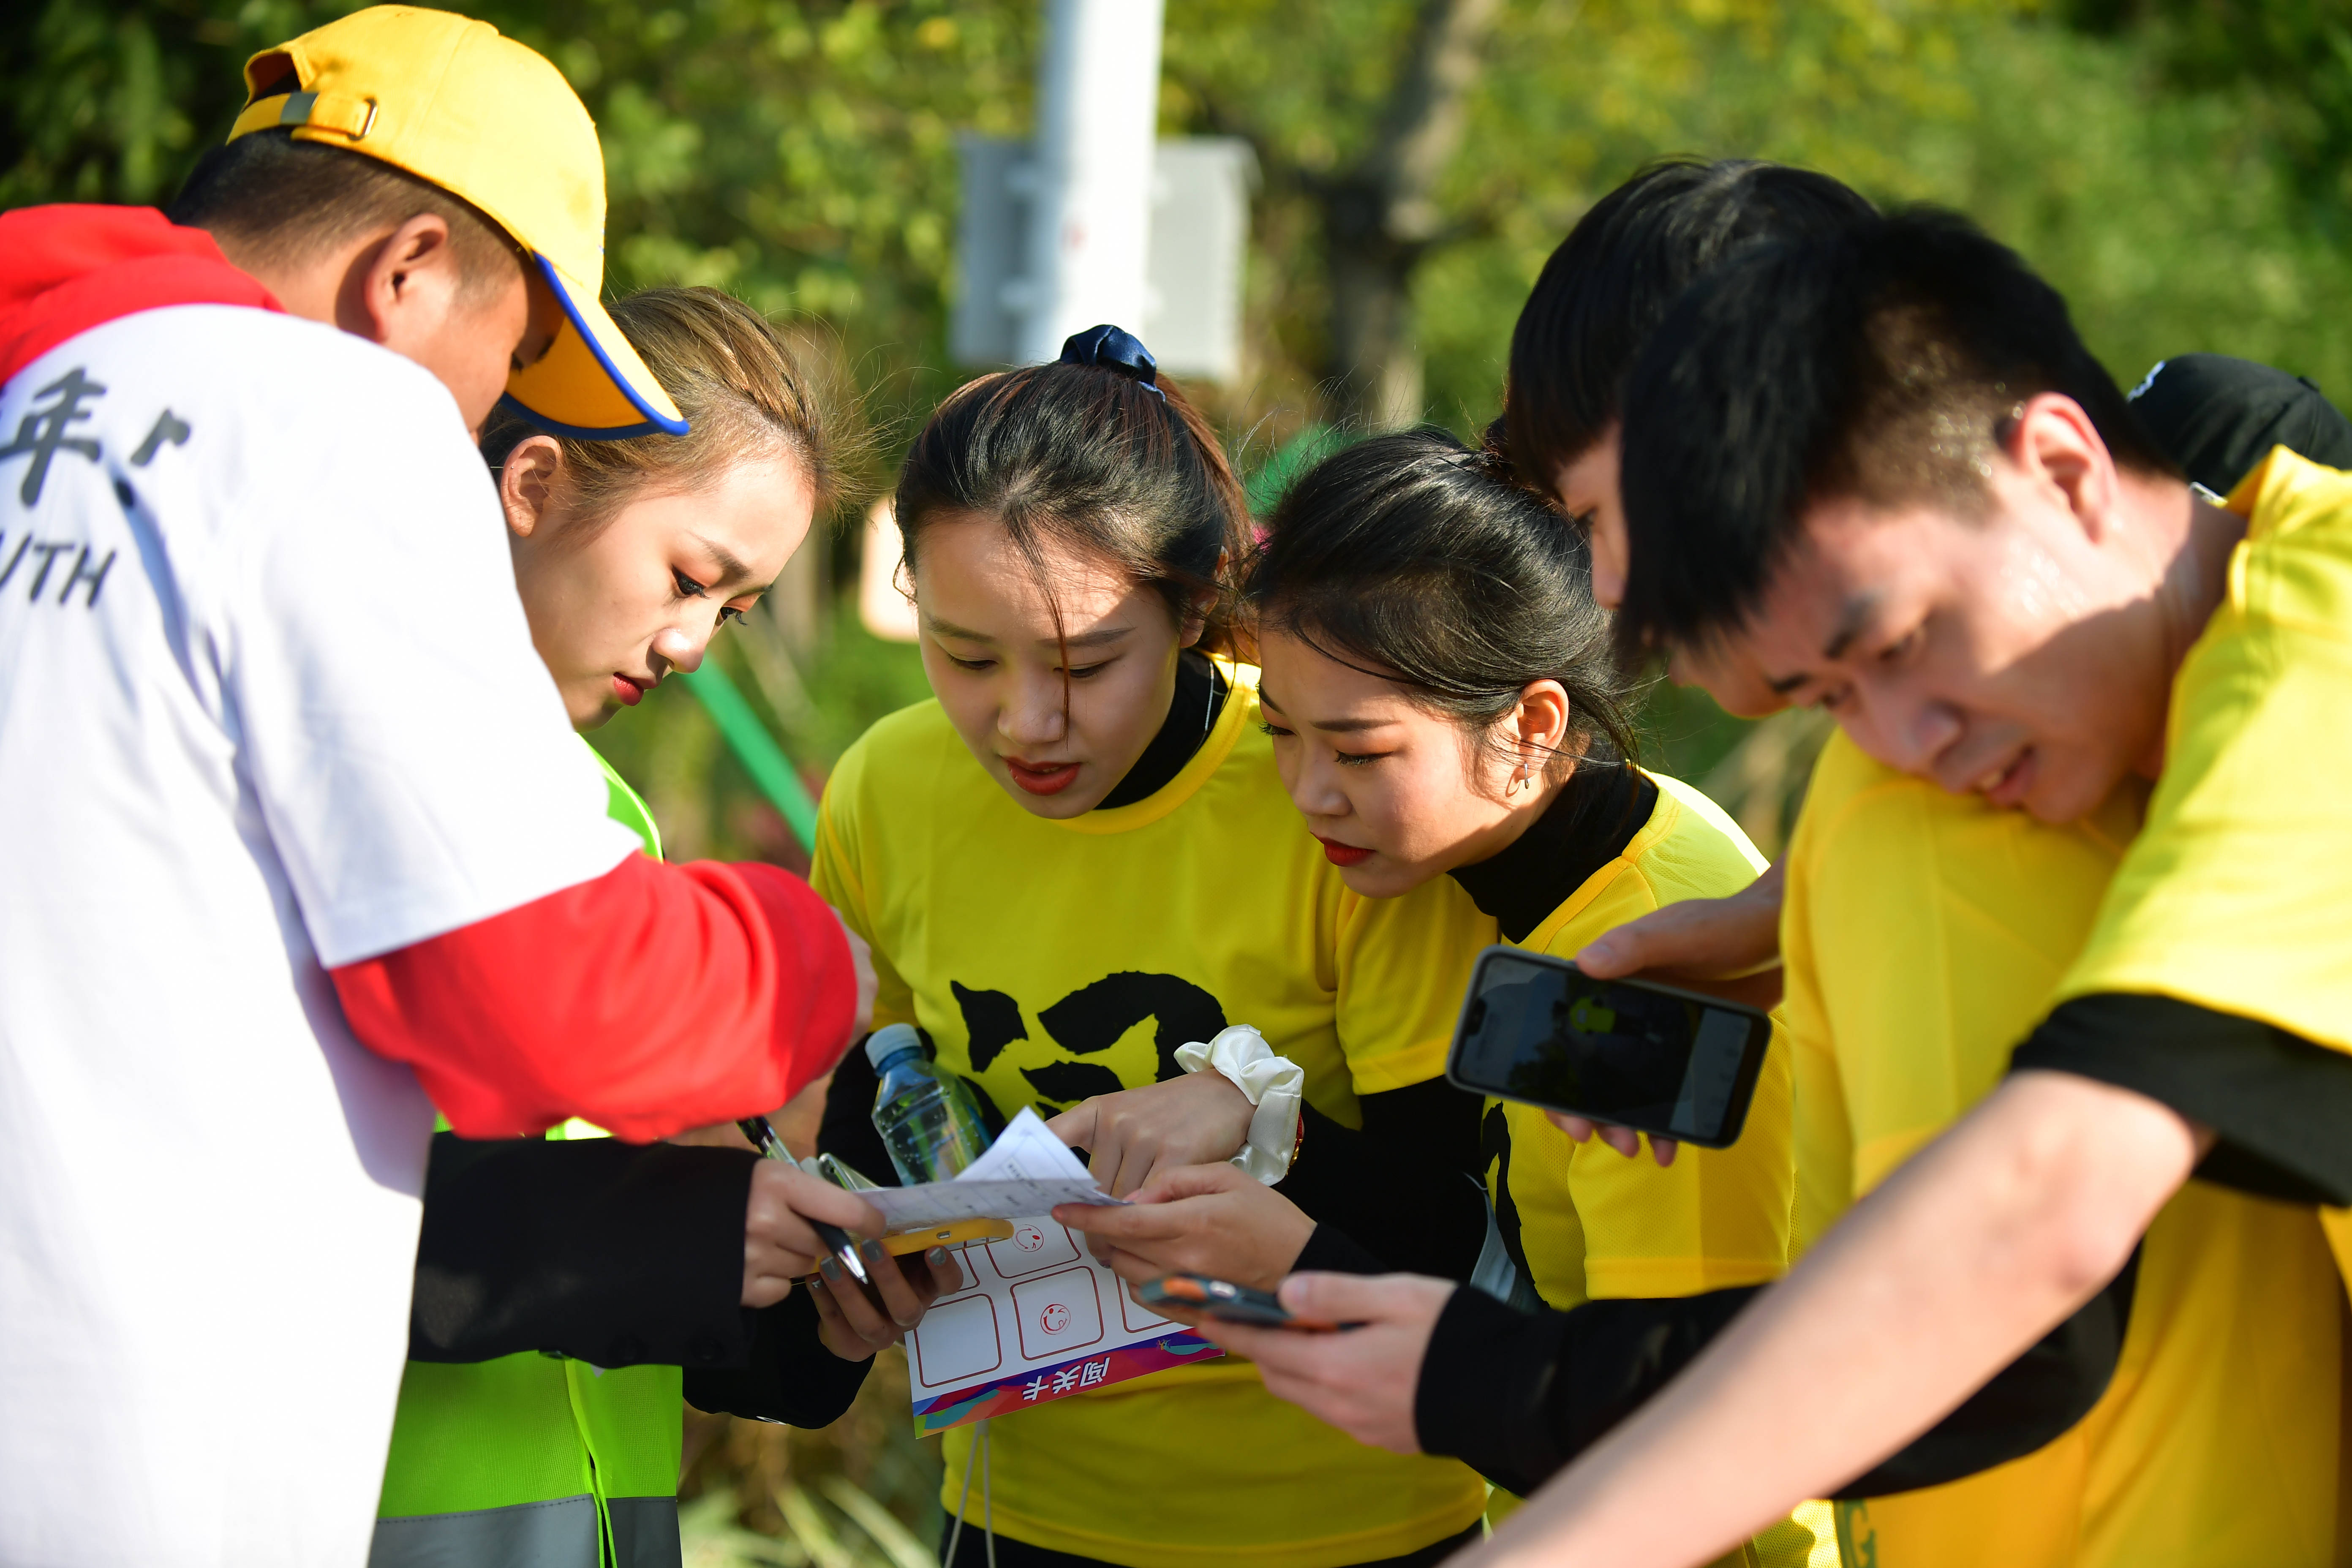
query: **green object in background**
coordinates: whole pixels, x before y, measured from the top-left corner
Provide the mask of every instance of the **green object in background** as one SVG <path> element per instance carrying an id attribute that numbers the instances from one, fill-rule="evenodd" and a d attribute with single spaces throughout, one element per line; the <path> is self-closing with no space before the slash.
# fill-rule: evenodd
<path id="1" fill-rule="evenodd" d="M 1320 423 L 1309 426 L 1276 449 L 1249 475 L 1244 484 L 1246 502 L 1253 517 L 1263 518 L 1275 507 L 1293 479 L 1325 458 L 1345 448 L 1359 437 Z"/>
<path id="2" fill-rule="evenodd" d="M 810 854 L 815 851 L 816 807 L 785 754 L 728 675 L 716 662 L 707 660 L 701 668 L 680 677 L 711 717 L 732 751 Z"/>

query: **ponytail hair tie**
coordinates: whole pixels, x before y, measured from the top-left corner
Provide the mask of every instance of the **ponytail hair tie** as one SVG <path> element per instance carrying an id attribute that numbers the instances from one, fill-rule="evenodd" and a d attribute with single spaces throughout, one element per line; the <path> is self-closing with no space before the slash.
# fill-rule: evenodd
<path id="1" fill-rule="evenodd" d="M 1102 368 L 1133 380 L 1166 401 L 1164 393 L 1157 384 L 1157 360 L 1139 339 L 1116 325 L 1102 324 L 1066 337 L 1057 363 Z"/>

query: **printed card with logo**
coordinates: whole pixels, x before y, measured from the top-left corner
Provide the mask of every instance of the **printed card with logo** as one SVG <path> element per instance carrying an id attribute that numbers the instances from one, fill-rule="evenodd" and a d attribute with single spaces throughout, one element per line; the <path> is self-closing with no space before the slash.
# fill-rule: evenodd
<path id="1" fill-rule="evenodd" d="M 1175 1366 L 1221 1357 L 1221 1349 L 1188 1329 L 1136 1305 L 1114 1272 L 1095 1261 L 1079 1236 L 1048 1217 L 1017 1219 L 1011 1238 L 960 1248 L 965 1289 L 938 1300 L 906 1342 L 917 1431 L 925 1436 L 983 1417 L 999 1416 Z"/>

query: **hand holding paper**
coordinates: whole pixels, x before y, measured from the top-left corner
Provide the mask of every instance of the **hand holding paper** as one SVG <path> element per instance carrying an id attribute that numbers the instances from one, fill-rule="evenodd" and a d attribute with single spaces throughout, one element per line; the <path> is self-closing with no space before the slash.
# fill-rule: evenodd
<path id="1" fill-rule="evenodd" d="M 891 1230 L 976 1218 L 1013 1219 L 1042 1215 L 1063 1204 L 1109 1205 L 1122 1202 L 1104 1191 L 1067 1146 L 1047 1131 L 1034 1110 L 1024 1106 L 982 1157 L 951 1180 L 898 1188 L 883 1188 L 861 1194 L 878 1210 Z"/>
<path id="2" fill-rule="evenodd" d="M 1263 1289 L 1274 1289 L 1290 1273 L 1316 1223 L 1284 1196 L 1227 1163 L 1181 1168 L 1162 1175 L 1135 1194 L 1132 1204 L 1114 1210 L 1075 1206 L 1055 1211 L 1054 1218 L 1112 1250 L 1105 1260 L 1121 1279 L 1133 1285 L 1173 1272 L 1197 1273 Z"/>
<path id="3" fill-rule="evenodd" d="M 895 1227 L 970 1217 L 1005 1217 L 1016 1221 L 1012 1237 L 961 1247 L 964 1288 L 935 1301 L 908 1340 L 910 1393 L 919 1429 L 927 1434 L 965 1422 L 1087 1394 L 1172 1366 L 1214 1358 L 1222 1352 L 1200 1335 L 1134 1303 L 1113 1271 L 1092 1259 L 1066 1227 L 1045 1215 L 1058 1205 L 1066 1214 L 1126 1204 L 1104 1193 L 1072 1152 L 1025 1107 L 985 1153 L 952 1181 L 864 1194 Z"/>

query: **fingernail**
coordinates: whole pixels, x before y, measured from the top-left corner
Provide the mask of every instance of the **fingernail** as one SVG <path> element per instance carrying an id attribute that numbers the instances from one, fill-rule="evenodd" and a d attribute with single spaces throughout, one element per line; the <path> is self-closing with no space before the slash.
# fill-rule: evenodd
<path id="1" fill-rule="evenodd" d="M 948 1261 L 948 1252 L 944 1247 L 934 1247 L 926 1255 L 927 1262 L 935 1268 L 944 1267 Z"/>
<path id="2" fill-rule="evenodd" d="M 842 1276 L 843 1271 L 839 1263 L 831 1255 L 822 1258 L 819 1263 L 820 1273 L 827 1282 L 837 1282 Z"/>
<path id="3" fill-rule="evenodd" d="M 861 1257 L 869 1264 L 878 1265 L 886 1259 L 887 1254 L 881 1243 L 877 1240 L 866 1240 L 859 1244 L 857 1249 Z"/>

